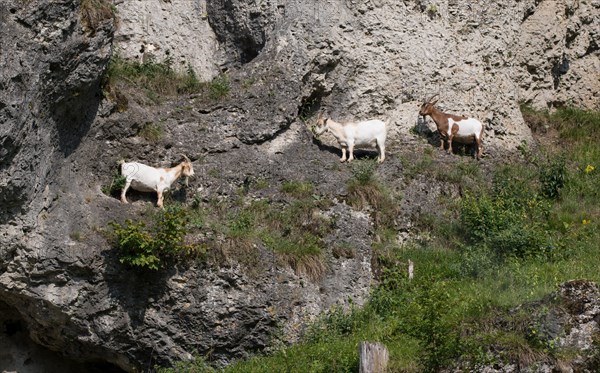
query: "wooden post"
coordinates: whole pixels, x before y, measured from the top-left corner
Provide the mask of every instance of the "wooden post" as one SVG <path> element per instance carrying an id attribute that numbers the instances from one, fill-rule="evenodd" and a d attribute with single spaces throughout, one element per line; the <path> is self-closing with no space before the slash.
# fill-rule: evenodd
<path id="1" fill-rule="evenodd" d="M 414 264 L 409 258 L 408 263 L 408 279 L 411 280 L 413 279 L 414 275 Z"/>
<path id="2" fill-rule="evenodd" d="M 360 364 L 359 373 L 385 373 L 389 359 L 389 354 L 387 348 L 381 343 L 363 342 L 365 341 L 359 343 L 359 354 Z"/>

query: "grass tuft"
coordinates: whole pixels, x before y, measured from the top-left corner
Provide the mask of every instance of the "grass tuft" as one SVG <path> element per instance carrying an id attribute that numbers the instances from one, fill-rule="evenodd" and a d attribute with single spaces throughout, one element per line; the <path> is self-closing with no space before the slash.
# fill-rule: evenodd
<path id="1" fill-rule="evenodd" d="M 155 102 L 159 102 L 165 97 L 187 94 L 198 94 L 213 101 L 221 100 L 228 96 L 230 91 L 230 83 L 226 75 L 221 75 L 208 82 L 200 81 L 192 67 L 188 65 L 185 71 L 175 71 L 172 59 L 168 58 L 163 61 L 157 61 L 151 57 L 146 57 L 145 62 L 131 61 L 114 54 L 108 67 L 104 82 L 104 90 L 109 98 L 118 98 L 115 92 L 120 92 L 119 85 L 128 86 L 144 91 L 149 99 Z"/>
<path id="2" fill-rule="evenodd" d="M 116 21 L 116 9 L 106 0 L 81 0 L 80 11 L 81 22 L 87 33 L 93 36 L 102 23 L 111 19 Z"/>

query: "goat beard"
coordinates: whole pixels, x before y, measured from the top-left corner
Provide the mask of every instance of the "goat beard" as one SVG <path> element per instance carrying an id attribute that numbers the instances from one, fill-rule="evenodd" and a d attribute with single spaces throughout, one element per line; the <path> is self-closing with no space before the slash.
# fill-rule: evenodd
<path id="1" fill-rule="evenodd" d="M 189 183 L 189 177 L 185 177 L 185 186 L 188 187 Z"/>

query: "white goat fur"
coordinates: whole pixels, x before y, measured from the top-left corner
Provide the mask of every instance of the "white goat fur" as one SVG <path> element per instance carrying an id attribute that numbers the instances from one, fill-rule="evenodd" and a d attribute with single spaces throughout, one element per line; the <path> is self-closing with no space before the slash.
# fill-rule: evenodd
<path id="1" fill-rule="evenodd" d="M 329 118 L 324 118 L 320 113 L 317 120 L 317 125 L 314 132 L 319 135 L 328 130 L 336 139 L 340 145 L 342 152 L 341 162 L 351 162 L 354 158 L 353 152 L 355 146 L 361 147 L 364 146 L 376 146 L 378 150 L 378 163 L 384 162 L 385 156 L 385 142 L 387 134 L 387 130 L 385 122 L 378 120 L 371 120 L 354 123 L 352 122 L 343 124 L 336 122 Z M 346 149 L 349 154 L 348 160 L 346 157 Z"/>
<path id="2" fill-rule="evenodd" d="M 182 175 L 186 177 L 186 186 L 187 184 L 187 178 L 194 175 L 192 164 L 188 158 L 184 156 L 184 160 L 177 166 L 170 168 L 156 168 L 137 162 L 126 162 L 122 161 L 121 166 L 121 175 L 126 178 L 126 183 L 121 192 L 121 202 L 128 203 L 126 197 L 126 193 L 129 187 L 142 192 L 156 192 L 158 197 L 157 202 L 158 207 L 163 207 L 163 193 L 170 188 L 173 183 Z"/>
<path id="3" fill-rule="evenodd" d="M 469 118 L 458 121 L 448 118 L 448 128 L 447 135 L 449 136 L 453 135 L 451 130 L 455 123 L 458 127 L 458 131 L 454 135 L 454 136 L 462 138 L 466 137 L 473 136 L 478 139 L 482 130 L 482 123 L 478 120 L 473 118 Z"/>

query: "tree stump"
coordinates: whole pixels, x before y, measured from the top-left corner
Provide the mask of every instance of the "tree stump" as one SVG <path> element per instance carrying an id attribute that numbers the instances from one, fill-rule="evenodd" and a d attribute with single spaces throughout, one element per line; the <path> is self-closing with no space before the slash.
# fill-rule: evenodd
<path id="1" fill-rule="evenodd" d="M 389 354 L 387 348 L 382 343 L 362 342 L 359 345 L 359 354 L 360 364 L 359 373 L 385 373 L 389 359 Z"/>

